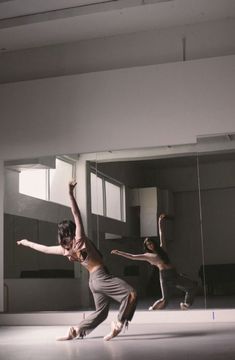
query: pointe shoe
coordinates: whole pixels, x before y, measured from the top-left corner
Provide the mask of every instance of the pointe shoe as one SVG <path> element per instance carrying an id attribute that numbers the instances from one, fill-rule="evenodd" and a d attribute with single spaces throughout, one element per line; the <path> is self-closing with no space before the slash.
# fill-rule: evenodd
<path id="1" fill-rule="evenodd" d="M 188 310 L 190 306 L 189 304 L 181 302 L 180 305 L 181 310 Z"/>
<path id="2" fill-rule="evenodd" d="M 113 321 L 112 320 L 111 327 L 111 332 L 104 337 L 104 340 L 107 341 L 108 341 L 115 337 L 122 331 L 123 325 L 124 324 L 120 323 L 119 324 Z"/>
<path id="3" fill-rule="evenodd" d="M 164 301 L 160 301 L 154 305 L 150 306 L 148 310 L 151 311 L 156 310 L 160 310 L 165 308 L 166 306 L 166 302 Z"/>
<path id="4" fill-rule="evenodd" d="M 77 337 L 78 336 L 78 332 L 74 327 L 70 327 L 68 335 L 64 337 L 58 338 L 57 341 L 64 341 L 71 340 Z"/>

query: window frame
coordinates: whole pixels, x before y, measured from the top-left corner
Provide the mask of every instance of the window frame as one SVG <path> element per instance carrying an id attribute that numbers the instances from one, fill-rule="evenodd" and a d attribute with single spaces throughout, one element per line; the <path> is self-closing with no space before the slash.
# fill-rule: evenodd
<path id="1" fill-rule="evenodd" d="M 93 174 L 97 177 L 99 177 L 102 181 L 102 189 L 103 209 L 103 213 L 102 215 L 98 214 L 92 212 L 92 203 L 91 206 L 91 213 L 98 216 L 103 216 L 117 221 L 126 222 L 126 208 L 125 210 L 126 204 L 126 198 L 125 200 L 126 189 L 125 184 L 111 177 L 96 169 L 95 167 L 91 166 L 90 169 L 90 176 L 89 174 L 90 178 L 92 173 Z M 107 204 L 106 191 L 106 187 L 105 182 L 107 182 L 118 187 L 120 190 L 120 219 L 115 218 L 108 216 L 107 215 Z M 91 180 L 90 183 L 90 192 L 92 192 L 91 184 Z M 92 202 L 92 198 L 91 196 L 91 200 Z"/>

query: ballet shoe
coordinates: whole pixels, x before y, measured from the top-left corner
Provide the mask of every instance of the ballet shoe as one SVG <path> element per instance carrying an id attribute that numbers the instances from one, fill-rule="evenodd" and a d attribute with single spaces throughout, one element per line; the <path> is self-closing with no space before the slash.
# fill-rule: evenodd
<path id="1" fill-rule="evenodd" d="M 84 331 L 83 333 L 78 330 L 77 331 L 74 327 L 70 327 L 68 335 L 64 337 L 58 338 L 57 341 L 64 341 L 76 339 L 83 339 L 83 338 L 85 335 Z"/>
<path id="2" fill-rule="evenodd" d="M 166 301 L 160 301 L 158 302 L 154 305 L 150 306 L 148 310 L 151 311 L 156 310 L 160 310 L 165 308 L 166 306 Z"/>
<path id="3" fill-rule="evenodd" d="M 185 303 L 181 302 L 180 305 L 181 310 L 188 310 L 190 306 L 190 304 Z"/>
<path id="4" fill-rule="evenodd" d="M 122 331 L 123 325 L 122 323 L 119 323 L 112 321 L 111 326 L 111 332 L 104 337 L 104 340 L 107 341 L 108 341 L 115 337 Z"/>

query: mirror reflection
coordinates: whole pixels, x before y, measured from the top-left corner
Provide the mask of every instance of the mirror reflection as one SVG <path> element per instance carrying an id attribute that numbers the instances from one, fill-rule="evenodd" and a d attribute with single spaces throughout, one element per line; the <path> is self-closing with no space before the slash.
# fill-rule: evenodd
<path id="1" fill-rule="evenodd" d="M 75 272 L 73 264 L 59 256 L 47 256 L 40 252 L 33 251 L 28 248 L 23 250 L 15 244 L 17 240 L 26 239 L 47 246 L 57 245 L 57 223 L 65 218 L 71 219 L 71 212 L 69 206 L 69 199 L 67 195 L 68 181 L 75 176 L 76 164 L 76 157 L 52 157 L 5 162 L 5 203 L 4 226 L 4 263 L 5 283 L 8 289 L 8 296 L 5 300 L 6 307 L 10 312 L 32 311 L 58 309 L 66 309 L 71 307 L 72 301 L 65 303 L 61 289 L 70 291 Z"/>
<path id="2" fill-rule="evenodd" d="M 98 217 L 98 238 L 111 270 L 131 284 L 137 291 L 140 300 L 138 305 L 146 310 L 169 309 L 187 309 L 192 306 L 197 307 L 204 307 L 204 298 L 203 289 L 198 281 L 198 271 L 202 263 L 202 255 L 200 227 L 198 181 L 197 172 L 197 160 L 196 156 L 167 157 L 155 159 L 128 159 L 124 157 L 120 160 L 105 159 L 105 154 L 97 154 L 96 165 L 93 169 L 91 163 L 91 177 L 96 176 L 94 195 L 93 199 L 95 204 L 93 213 L 97 210 L 96 221 Z M 125 207 L 123 200 L 122 193 L 125 193 Z M 112 183 L 112 193 L 108 183 Z M 194 298 L 197 294 L 197 299 L 194 304 Z M 149 244 L 153 243 L 153 250 Z M 108 204 L 112 204 L 113 208 Z"/>
<path id="3" fill-rule="evenodd" d="M 223 151 L 213 154 L 204 154 L 199 156 L 199 168 L 202 218 L 202 227 L 204 258 L 204 262 L 200 269 L 200 277 L 206 292 L 206 300 L 208 308 L 234 308 L 235 280 L 234 249 L 235 227 L 235 205 L 234 201 L 235 197 L 235 152 L 231 151 Z M 232 139 L 227 139 L 227 143 L 231 142 Z"/>
<path id="4" fill-rule="evenodd" d="M 5 238 L 5 283 L 8 288 L 7 309 L 11 312 L 50 310 L 74 310 L 84 308 L 94 308 L 93 299 L 88 287 L 88 272 L 76 262 L 71 262 L 59 256 L 45 254 L 16 246 L 16 240 L 25 239 L 48 246 L 58 245 L 57 238 L 57 224 L 64 219 L 73 219 L 68 194 L 68 184 L 71 179 L 76 179 L 78 185 L 75 194 L 80 209 L 87 235 L 102 253 L 109 271 L 125 281 L 136 289 L 139 297 L 138 307 L 148 309 L 163 297 L 159 267 L 145 261 L 136 261 L 110 253 L 115 249 L 128 254 L 144 254 L 143 242 L 147 238 L 157 246 L 161 245 L 160 231 L 165 239 L 166 249 L 170 262 L 162 261 L 177 269 L 177 274 L 184 282 L 174 284 L 169 288 L 170 294 L 169 301 L 160 303 L 167 309 L 182 309 L 181 303 L 187 303 L 187 293 L 198 283 L 192 308 L 205 308 L 204 288 L 199 276 L 199 270 L 203 264 L 198 182 L 198 160 L 196 155 L 180 154 L 169 154 L 168 148 L 163 155 L 158 148 L 153 151 L 125 151 L 90 154 L 55 156 L 6 162 L 5 189 L 5 222 L 4 226 Z M 165 214 L 164 225 L 159 226 L 160 214 Z"/>

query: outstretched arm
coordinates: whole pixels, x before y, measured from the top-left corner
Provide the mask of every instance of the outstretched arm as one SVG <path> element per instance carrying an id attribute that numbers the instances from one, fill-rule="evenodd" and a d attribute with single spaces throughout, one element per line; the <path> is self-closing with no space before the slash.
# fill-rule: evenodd
<path id="1" fill-rule="evenodd" d="M 118 255 L 132 260 L 138 260 L 147 261 L 147 257 L 146 254 L 132 254 L 125 252 L 117 250 L 112 250 L 111 253 L 112 254 Z"/>
<path id="2" fill-rule="evenodd" d="M 24 239 L 17 241 L 17 244 L 32 248 L 33 249 L 40 252 L 47 254 L 60 255 L 65 255 L 65 250 L 60 245 L 56 246 L 47 246 L 36 243 L 27 240 L 27 239 Z"/>
<path id="3" fill-rule="evenodd" d="M 74 196 L 74 188 L 75 188 L 77 184 L 76 181 L 71 181 L 69 184 L 69 193 L 71 204 L 71 209 L 76 227 L 76 239 L 79 239 L 85 236 L 85 233 L 82 219 L 80 211 L 77 203 Z"/>
<path id="4" fill-rule="evenodd" d="M 159 227 L 160 244 L 160 246 L 164 249 L 162 250 L 167 251 L 166 244 L 165 227 L 165 222 L 167 218 L 167 215 L 165 214 L 161 214 L 159 217 L 158 223 Z"/>

